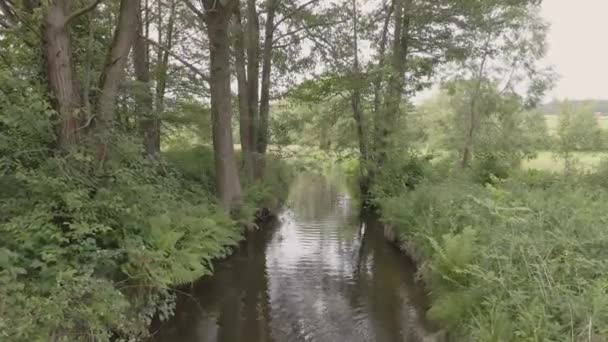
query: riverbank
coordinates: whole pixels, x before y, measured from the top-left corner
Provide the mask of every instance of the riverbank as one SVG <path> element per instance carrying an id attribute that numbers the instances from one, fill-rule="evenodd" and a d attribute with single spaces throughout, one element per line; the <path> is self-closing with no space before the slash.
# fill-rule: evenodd
<path id="1" fill-rule="evenodd" d="M 209 149 L 200 148 L 165 152 L 162 162 L 146 160 L 141 154 L 138 140 L 119 141 L 124 149 L 111 155 L 101 170 L 95 158 L 85 152 L 76 151 L 62 155 L 40 153 L 34 157 L 16 153 L 3 156 L 4 167 L 0 176 L 0 242 L 0 340 L 15 341 L 80 341 L 141 340 L 147 335 L 152 317 L 166 319 L 173 314 L 177 287 L 213 274 L 213 261 L 230 255 L 243 238 L 247 227 L 251 227 L 259 208 L 277 208 L 284 199 L 291 175 L 288 167 L 275 158 L 267 160 L 266 181 L 247 188 L 242 208 L 237 217 L 231 219 L 218 206 L 214 194 L 212 154 Z"/>
<path id="2" fill-rule="evenodd" d="M 542 172 L 516 172 L 505 180 L 496 180 L 493 185 L 481 185 L 465 175 L 433 174 L 432 170 L 419 179 L 414 187 L 394 187 L 391 192 L 385 191 L 383 197 L 376 197 L 388 239 L 395 241 L 419 264 L 418 275 L 428 287 L 431 303 L 427 316 L 442 327 L 450 341 L 512 341 L 519 340 L 542 341 L 602 341 L 608 334 L 607 262 L 608 256 L 603 247 L 608 241 L 605 225 L 608 199 L 600 174 L 566 176 Z"/>

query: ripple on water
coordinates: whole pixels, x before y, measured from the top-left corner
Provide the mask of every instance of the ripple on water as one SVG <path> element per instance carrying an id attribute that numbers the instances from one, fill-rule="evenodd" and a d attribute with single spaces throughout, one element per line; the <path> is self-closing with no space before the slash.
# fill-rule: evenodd
<path id="1" fill-rule="evenodd" d="M 192 289 L 192 296 L 199 301 L 195 306 L 190 299 L 179 302 L 176 316 L 172 321 L 163 326 L 156 339 L 163 342 L 216 341 L 237 342 L 274 341 L 278 342 L 321 341 L 365 342 L 370 341 L 417 341 L 424 332 L 417 296 L 421 293 L 413 282 L 412 267 L 404 267 L 404 257 L 383 240 L 381 229 L 372 225 L 361 225 L 346 189 L 340 182 L 304 175 L 294 182 L 291 191 L 289 208 L 284 210 L 275 226 L 256 232 L 234 256 L 218 265 L 215 276 L 200 282 Z"/>

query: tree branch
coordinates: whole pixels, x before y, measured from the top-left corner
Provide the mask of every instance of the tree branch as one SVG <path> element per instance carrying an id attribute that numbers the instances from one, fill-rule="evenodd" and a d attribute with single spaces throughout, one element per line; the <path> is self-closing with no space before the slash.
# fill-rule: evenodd
<path id="1" fill-rule="evenodd" d="M 146 42 L 162 50 L 166 53 L 174 58 L 193 72 L 202 78 L 205 82 L 210 82 L 210 77 L 195 66 L 173 52 L 168 48 L 160 44 L 153 40 L 146 37 L 142 37 Z"/>
<path id="2" fill-rule="evenodd" d="M 189 0 L 183 0 L 183 1 L 189 9 L 193 11 L 194 13 L 201 21 L 206 22 L 207 18 L 206 14 L 204 13 L 200 10 Z"/>
<path id="3" fill-rule="evenodd" d="M 298 12 L 309 5 L 310 5 L 316 2 L 318 2 L 321 0 L 311 0 L 299 6 L 285 16 L 279 20 L 274 24 L 273 29 L 274 30 L 282 23 L 286 20 L 294 16 Z"/>
<path id="4" fill-rule="evenodd" d="M 94 0 L 92 3 L 80 9 L 69 15 L 66 19 L 64 23 L 65 26 L 69 25 L 70 22 L 82 15 L 94 9 L 102 0 Z M 139 1 L 137 0 L 132 0 L 135 1 Z"/>
<path id="5" fill-rule="evenodd" d="M 277 43 L 280 40 L 291 35 L 296 34 L 303 31 L 307 31 L 312 28 L 321 27 L 325 27 L 340 24 L 348 21 L 351 19 L 343 19 L 345 20 L 341 20 L 333 22 L 326 22 L 316 23 L 304 26 L 289 32 L 282 34 L 274 39 L 273 38 L 273 43 Z"/>
<path id="6" fill-rule="evenodd" d="M 0 18 L 0 32 L 6 31 L 10 31 L 12 27 L 13 26 L 3 20 L 1 16 Z"/>
<path id="7" fill-rule="evenodd" d="M 13 9 L 11 5 L 11 2 L 6 0 L 0 0 L 0 14 L 4 13 L 4 17 L 6 21 L 4 25 L 7 29 L 10 25 L 14 25 L 17 21 L 17 18 Z"/>

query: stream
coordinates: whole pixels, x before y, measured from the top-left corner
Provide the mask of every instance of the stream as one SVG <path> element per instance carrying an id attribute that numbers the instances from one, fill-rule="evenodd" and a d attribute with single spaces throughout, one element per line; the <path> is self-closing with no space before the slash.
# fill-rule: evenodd
<path id="1" fill-rule="evenodd" d="M 289 342 L 308 341 L 382 341 L 426 341 L 428 327 L 424 319 L 426 297 L 423 289 L 415 280 L 415 264 L 384 238 L 381 226 L 372 219 L 361 220 L 357 206 L 349 195 L 343 180 L 310 174 L 303 174 L 294 179 L 286 206 L 278 216 L 259 230 L 248 233 L 247 239 L 231 257 L 217 263 L 214 276 L 202 279 L 186 290 L 189 294 L 179 295 L 175 317 L 157 326 L 154 332 L 154 342 L 202 342 L 213 341 L 232 342 L 285 341 Z"/>

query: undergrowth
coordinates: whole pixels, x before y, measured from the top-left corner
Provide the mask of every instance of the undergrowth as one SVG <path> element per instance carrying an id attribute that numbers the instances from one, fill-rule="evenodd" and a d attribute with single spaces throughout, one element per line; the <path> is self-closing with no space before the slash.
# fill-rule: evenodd
<path id="1" fill-rule="evenodd" d="M 601 170 L 591 175 L 564 176 L 540 172 L 516 172 L 504 180 L 493 178 L 492 185 L 479 183 L 474 175 L 430 175 L 411 189 L 405 182 L 398 192 L 393 178 L 380 178 L 384 185 L 376 195 L 384 222 L 395 230 L 408 250 L 420 263 L 419 274 L 428 286 L 432 302 L 428 316 L 443 326 L 453 341 L 608 341 L 608 252 L 605 247 L 608 243 L 608 194 L 604 185 L 606 173 Z"/>
<path id="2" fill-rule="evenodd" d="M 101 167 L 83 140 L 82 147 L 62 154 L 54 149 L 54 113 L 48 110 L 47 102 L 31 84 L 11 78 L 9 83 L 0 76 L 0 84 L 11 85 L 0 96 L 0 341 L 133 341 L 147 337 L 149 324 L 155 315 L 164 320 L 173 313 L 175 298 L 174 287 L 213 273 L 212 260 L 227 256 L 241 239 L 244 225 L 228 217 L 218 208 L 214 193 L 211 150 L 200 148 L 166 152 L 161 163 L 143 158 L 141 143 L 126 133 L 116 132 L 107 161 Z M 257 208 L 276 204 L 286 192 L 290 172 L 273 158 L 267 162 L 268 181 L 247 190 L 243 222 L 252 222 Z"/>

